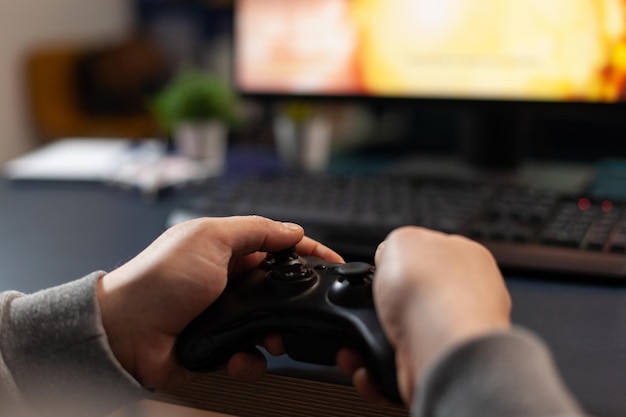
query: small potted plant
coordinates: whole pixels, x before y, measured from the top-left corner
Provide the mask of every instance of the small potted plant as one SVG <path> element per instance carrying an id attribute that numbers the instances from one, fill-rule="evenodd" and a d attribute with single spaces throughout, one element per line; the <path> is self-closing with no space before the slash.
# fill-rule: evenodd
<path id="1" fill-rule="evenodd" d="M 171 136 L 180 154 L 210 164 L 215 164 L 217 170 L 221 170 L 224 164 L 226 151 L 228 129 L 238 121 L 238 100 L 228 82 L 209 72 L 195 69 L 189 69 L 178 74 L 153 98 L 151 108 L 155 117 L 167 134 Z"/>

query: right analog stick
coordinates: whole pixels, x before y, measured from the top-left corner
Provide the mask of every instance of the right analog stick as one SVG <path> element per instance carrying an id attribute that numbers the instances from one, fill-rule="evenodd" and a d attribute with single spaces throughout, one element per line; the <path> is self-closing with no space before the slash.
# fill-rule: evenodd
<path id="1" fill-rule="evenodd" d="M 343 307 L 354 308 L 373 307 L 372 292 L 372 282 L 374 269 L 368 264 L 360 262 L 352 262 L 341 265 L 336 269 L 337 279 L 333 285 L 328 289 L 328 298 L 332 303 Z"/>

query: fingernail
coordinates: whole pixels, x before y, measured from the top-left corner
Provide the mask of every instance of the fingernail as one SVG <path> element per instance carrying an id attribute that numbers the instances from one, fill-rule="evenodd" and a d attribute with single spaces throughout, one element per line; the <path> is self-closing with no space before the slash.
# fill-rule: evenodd
<path id="1" fill-rule="evenodd" d="M 301 231 L 303 229 L 302 226 L 299 225 L 294 223 L 287 222 L 283 222 L 283 227 L 284 227 L 289 231 L 293 232 L 297 231 Z"/>

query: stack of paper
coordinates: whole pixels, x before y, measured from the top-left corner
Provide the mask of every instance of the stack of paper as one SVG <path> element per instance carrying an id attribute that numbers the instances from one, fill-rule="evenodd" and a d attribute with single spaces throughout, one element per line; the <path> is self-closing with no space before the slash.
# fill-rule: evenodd
<path id="1" fill-rule="evenodd" d="M 176 155 L 167 154 L 163 142 L 156 140 L 137 142 L 126 140 L 102 138 L 97 139 L 87 138 L 75 138 L 56 141 L 32 152 L 8 162 L 4 167 L 4 173 L 9 179 L 20 180 L 60 180 L 99 181 L 137 188 L 144 192 L 153 192 L 166 187 L 204 179 L 222 173 L 205 164 Z"/>

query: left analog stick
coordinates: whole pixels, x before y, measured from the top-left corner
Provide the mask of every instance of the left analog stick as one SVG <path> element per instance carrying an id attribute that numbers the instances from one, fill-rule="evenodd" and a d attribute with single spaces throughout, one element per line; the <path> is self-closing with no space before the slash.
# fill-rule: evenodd
<path id="1" fill-rule="evenodd" d="M 274 267 L 265 277 L 265 285 L 272 293 L 283 296 L 295 296 L 300 294 L 313 287 L 318 282 L 319 278 L 317 274 L 312 268 L 299 264 L 282 264 Z"/>

